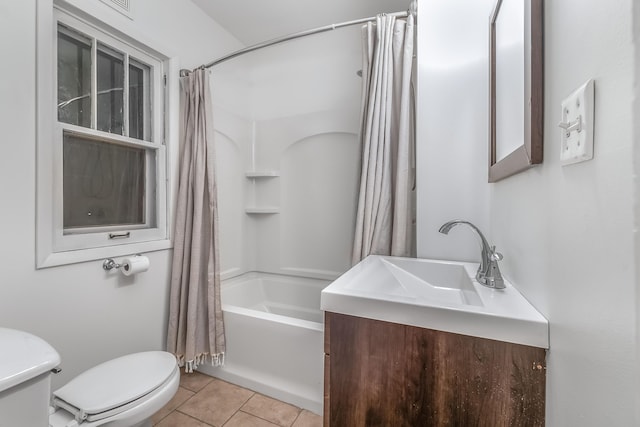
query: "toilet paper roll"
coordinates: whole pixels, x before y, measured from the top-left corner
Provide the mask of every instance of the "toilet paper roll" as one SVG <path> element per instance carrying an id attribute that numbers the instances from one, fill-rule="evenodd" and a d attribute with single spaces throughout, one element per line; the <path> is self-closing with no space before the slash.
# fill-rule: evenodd
<path id="1" fill-rule="evenodd" d="M 149 267 L 149 261 L 148 257 L 144 256 L 132 256 L 124 259 L 121 267 L 121 271 L 125 276 L 129 276 L 138 273 L 147 271 Z"/>

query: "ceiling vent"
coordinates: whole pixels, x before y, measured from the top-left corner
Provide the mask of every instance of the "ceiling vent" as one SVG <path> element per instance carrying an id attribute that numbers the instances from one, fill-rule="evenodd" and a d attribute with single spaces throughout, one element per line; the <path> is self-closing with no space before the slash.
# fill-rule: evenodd
<path id="1" fill-rule="evenodd" d="M 100 0 L 104 3 L 110 6 L 129 17 L 131 17 L 131 15 L 130 4 L 132 0 Z"/>

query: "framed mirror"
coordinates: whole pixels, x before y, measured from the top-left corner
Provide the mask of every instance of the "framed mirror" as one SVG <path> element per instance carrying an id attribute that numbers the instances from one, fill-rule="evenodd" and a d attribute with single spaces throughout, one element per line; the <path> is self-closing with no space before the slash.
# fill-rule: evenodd
<path id="1" fill-rule="evenodd" d="M 489 86 L 490 109 L 489 138 L 489 182 L 495 182 L 525 170 L 534 165 L 542 163 L 543 157 L 543 0 L 497 0 L 490 19 Z"/>

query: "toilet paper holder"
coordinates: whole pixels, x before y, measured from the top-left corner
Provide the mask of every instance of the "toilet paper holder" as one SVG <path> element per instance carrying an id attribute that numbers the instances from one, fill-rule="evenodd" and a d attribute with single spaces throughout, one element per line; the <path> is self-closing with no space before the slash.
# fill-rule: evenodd
<path id="1" fill-rule="evenodd" d="M 109 271 L 113 269 L 120 269 L 122 266 L 122 264 L 118 263 L 112 258 L 109 258 L 104 260 L 102 266 L 105 271 Z M 135 256 L 141 256 L 141 254 L 135 254 Z"/>
<path id="2" fill-rule="evenodd" d="M 105 260 L 104 259 L 103 266 L 102 264 L 104 270 L 109 271 L 113 269 L 119 269 L 121 266 L 121 264 L 117 263 L 114 259 L 110 258 Z"/>

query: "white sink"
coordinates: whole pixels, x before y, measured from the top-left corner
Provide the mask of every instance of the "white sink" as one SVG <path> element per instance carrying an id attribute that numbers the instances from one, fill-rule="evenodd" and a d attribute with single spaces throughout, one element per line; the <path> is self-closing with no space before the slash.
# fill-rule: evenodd
<path id="1" fill-rule="evenodd" d="M 375 256 L 369 256 L 344 274 L 322 291 L 321 308 L 326 311 L 403 324 L 538 347 L 548 348 L 548 321 L 506 280 L 506 288 L 501 290 L 491 289 L 481 285 L 474 279 L 478 264 L 421 259 Z"/>
<path id="2" fill-rule="evenodd" d="M 344 284 L 344 288 L 366 293 L 424 300 L 429 301 L 433 304 L 458 305 L 483 305 L 463 265 L 438 262 L 417 262 L 411 259 L 384 257 L 376 257 L 378 262 L 369 263 L 370 267 L 366 273 L 373 273 L 359 276 L 359 280 L 353 280 Z"/>

